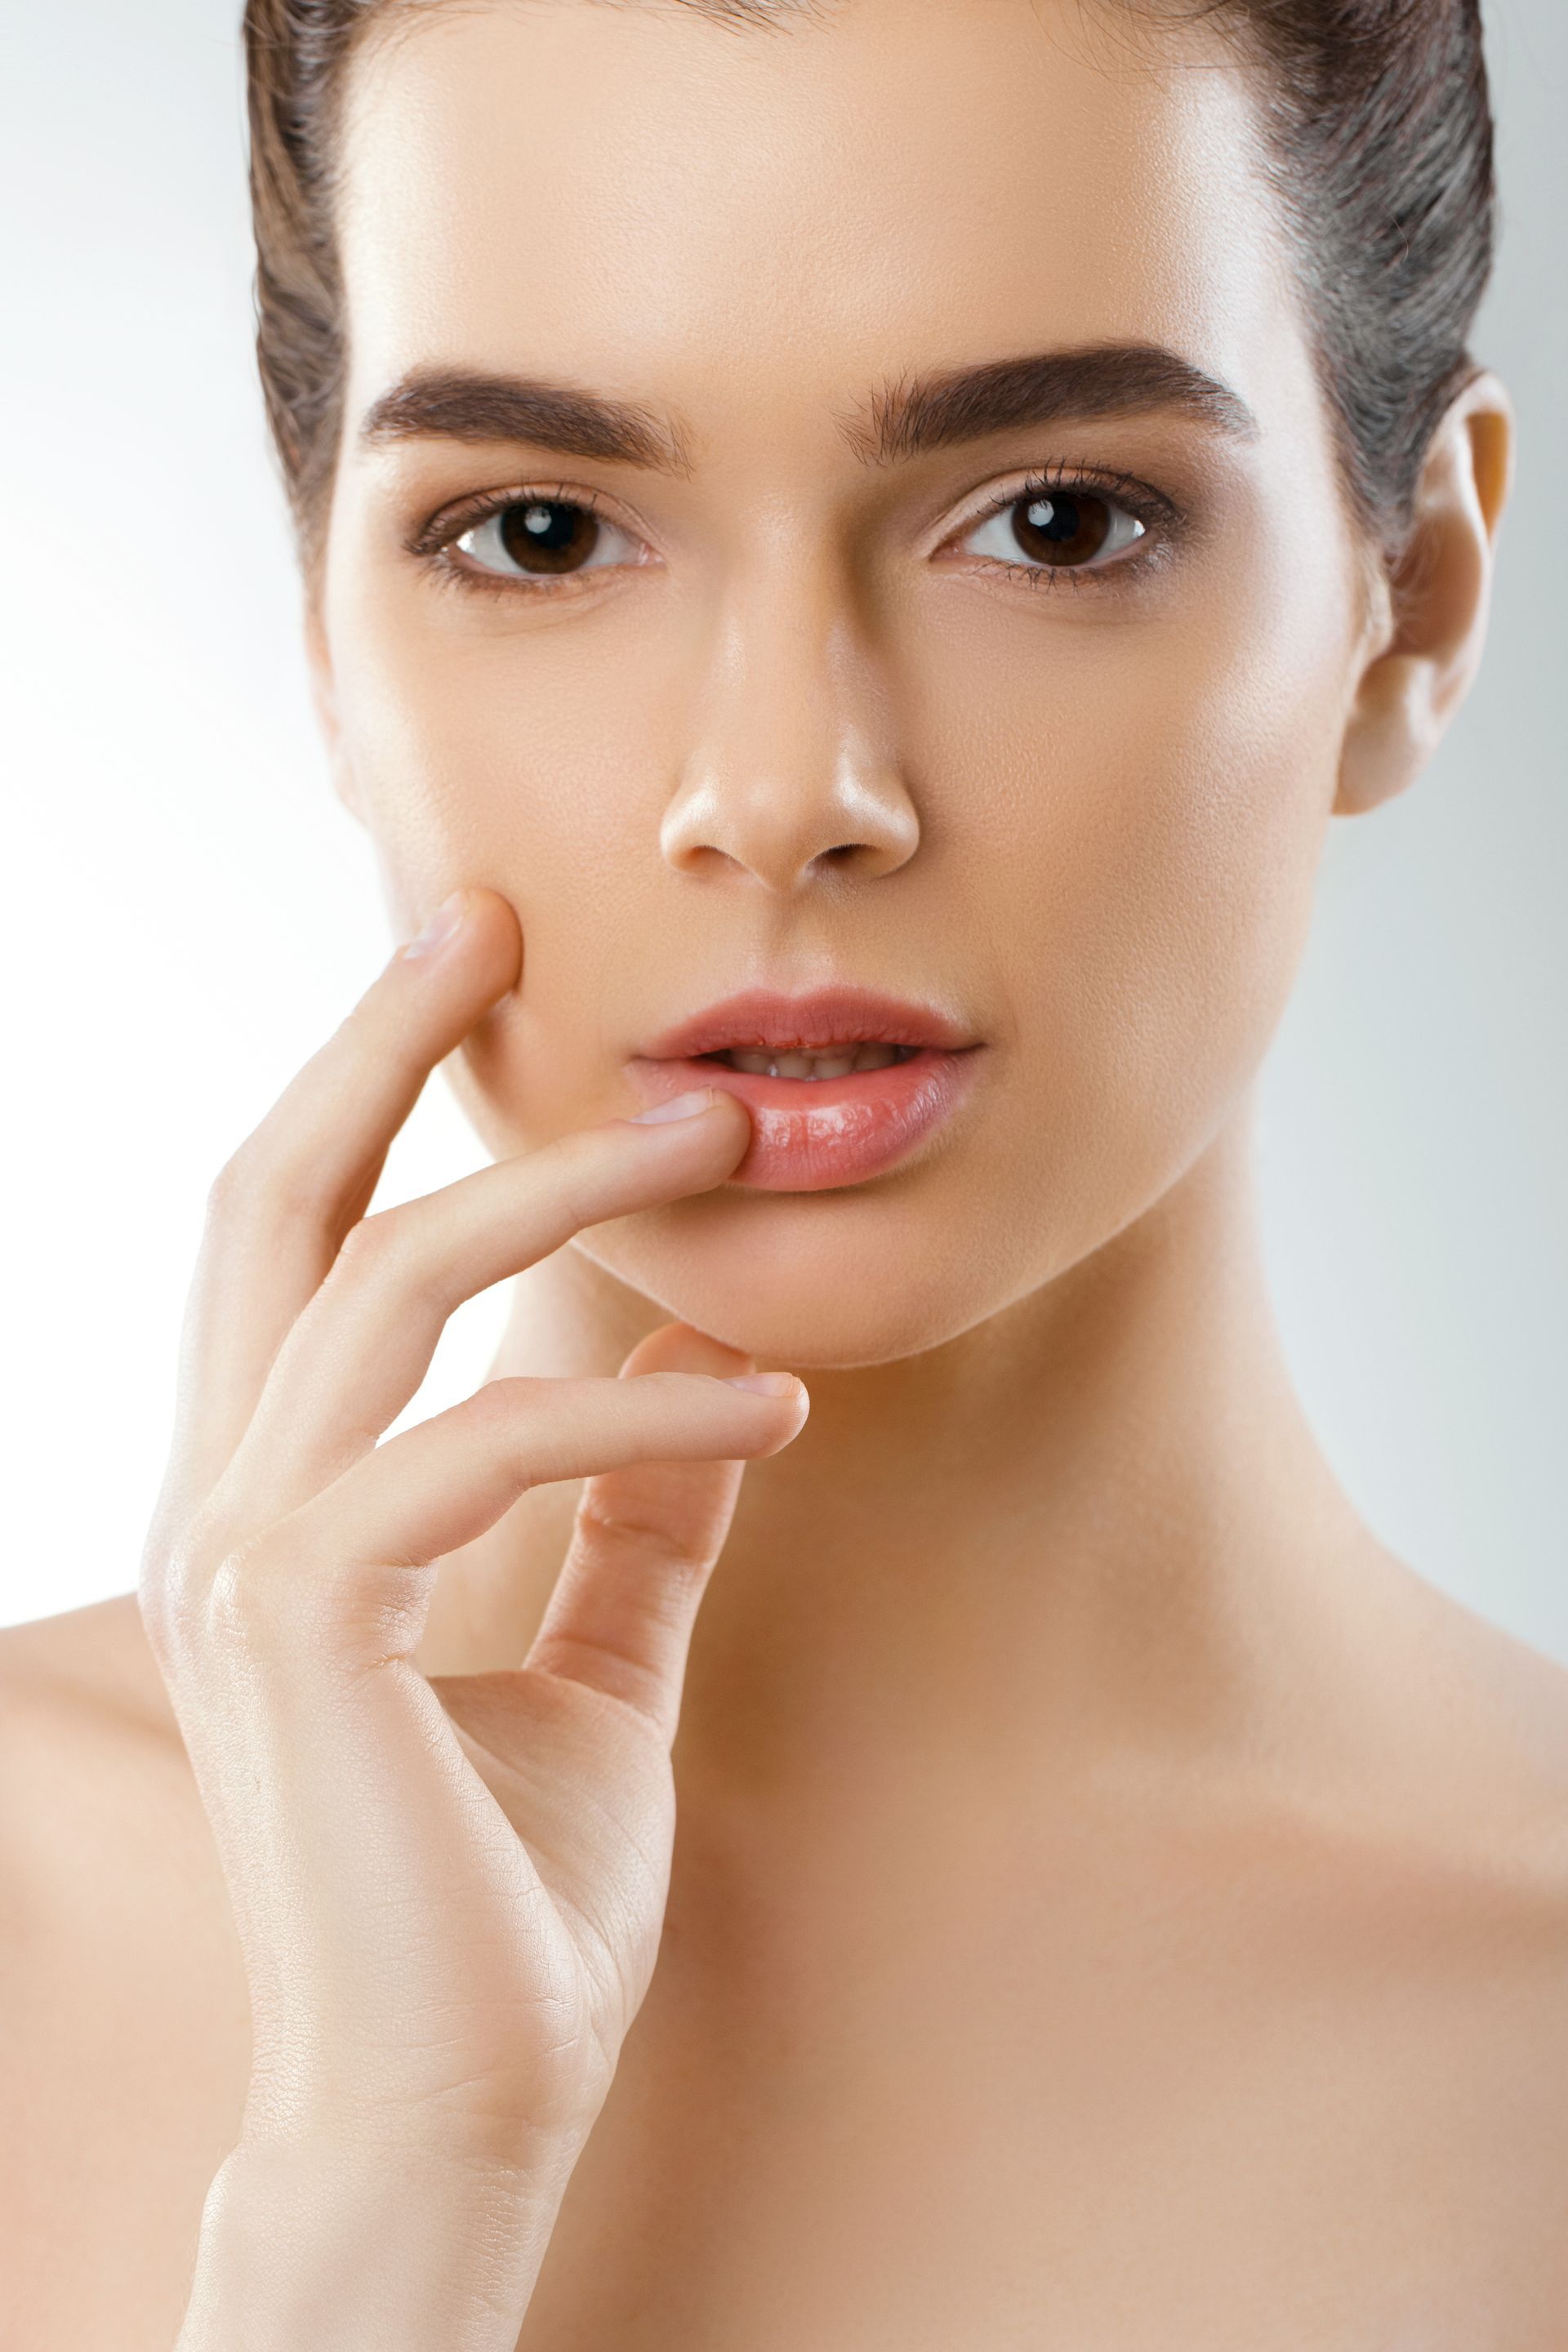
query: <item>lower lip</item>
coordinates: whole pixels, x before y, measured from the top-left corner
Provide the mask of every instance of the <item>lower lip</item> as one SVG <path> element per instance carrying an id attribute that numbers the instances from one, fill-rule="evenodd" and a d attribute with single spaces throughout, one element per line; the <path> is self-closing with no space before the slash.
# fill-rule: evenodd
<path id="1" fill-rule="evenodd" d="M 753 1138 L 731 1181 L 760 1190 L 809 1192 L 861 1183 L 900 1164 L 948 1122 L 966 1093 L 978 1058 L 978 1048 L 955 1051 L 923 1050 L 882 1069 L 816 1081 L 756 1076 L 709 1059 L 637 1060 L 629 1072 L 650 1104 L 706 1087 L 730 1092 L 745 1103 L 752 1118 Z"/>

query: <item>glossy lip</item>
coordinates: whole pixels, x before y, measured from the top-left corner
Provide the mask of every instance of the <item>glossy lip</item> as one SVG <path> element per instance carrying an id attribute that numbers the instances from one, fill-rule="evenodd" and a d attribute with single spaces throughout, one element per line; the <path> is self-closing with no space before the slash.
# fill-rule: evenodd
<path id="1" fill-rule="evenodd" d="M 966 1096 L 984 1048 L 934 1008 L 844 986 L 792 996 L 757 990 L 726 999 L 660 1035 L 627 1064 L 628 1076 L 649 1104 L 705 1086 L 730 1092 L 745 1103 L 752 1118 L 752 1142 L 731 1181 L 758 1190 L 808 1192 L 861 1183 L 901 1162 L 945 1124 Z M 884 1069 L 819 1080 L 776 1078 L 745 1073 L 703 1057 L 725 1050 L 823 1052 L 858 1043 L 889 1044 L 910 1048 L 908 1058 Z"/>

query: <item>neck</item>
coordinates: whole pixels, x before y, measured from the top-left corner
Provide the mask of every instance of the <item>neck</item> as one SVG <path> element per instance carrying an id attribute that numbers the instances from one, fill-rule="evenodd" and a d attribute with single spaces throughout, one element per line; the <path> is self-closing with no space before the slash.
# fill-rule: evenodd
<path id="1" fill-rule="evenodd" d="M 1252 1199 L 1249 1124 L 1244 1113 L 1150 1211 L 1058 1280 L 952 1341 L 913 1359 L 853 1372 L 803 1370 L 814 1399 L 807 1430 L 783 1455 L 748 1469 L 734 1528 L 699 1620 L 683 1706 L 679 1753 L 728 1787 L 842 1788 L 845 1776 L 917 1757 L 1035 1760 L 1113 1746 L 1214 1748 L 1277 1736 L 1310 1684 L 1331 1684 L 1345 1653 L 1342 1612 L 1377 1546 L 1353 1517 L 1310 1434 L 1284 1366 L 1267 1297 Z M 559 1566 L 575 1495 L 542 1489 L 443 1568 L 422 1662 L 435 1672 L 482 1671 L 522 1657 Z M 609 1373 L 661 1313 L 570 1248 L 521 1282 L 496 1373 Z"/>

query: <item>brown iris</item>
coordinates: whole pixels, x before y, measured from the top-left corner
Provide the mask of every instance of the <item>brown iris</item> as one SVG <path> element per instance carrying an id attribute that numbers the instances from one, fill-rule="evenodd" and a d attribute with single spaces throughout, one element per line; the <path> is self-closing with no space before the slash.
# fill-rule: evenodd
<path id="1" fill-rule="evenodd" d="M 498 536 L 509 557 L 520 569 L 542 573 L 563 573 L 577 568 L 593 552 L 601 530 L 597 517 L 588 509 L 563 500 L 529 500 L 507 507 L 498 518 Z"/>
<path id="2" fill-rule="evenodd" d="M 1113 515 L 1107 500 L 1084 491 L 1065 492 L 1052 491 L 1017 499 L 1012 509 L 1014 534 L 1024 552 L 1036 562 L 1062 568 L 1082 564 L 1100 551 L 1110 534 Z"/>

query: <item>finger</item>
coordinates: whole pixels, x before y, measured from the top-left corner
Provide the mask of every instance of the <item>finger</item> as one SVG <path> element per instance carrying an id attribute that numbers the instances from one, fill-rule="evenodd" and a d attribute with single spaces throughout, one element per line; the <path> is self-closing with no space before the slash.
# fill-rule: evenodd
<path id="1" fill-rule="evenodd" d="M 744 1466 L 738 1459 L 644 1463 L 595 1475 L 585 1484 L 564 1564 L 526 1662 L 528 1666 L 600 1689 L 630 1704 L 658 1724 L 667 1741 L 673 1741 L 691 1633 L 707 1583 L 728 1533 Z M 726 1380 L 752 1372 L 751 1359 L 683 1325 L 666 1325 L 641 1342 L 622 1368 L 622 1379 L 675 1370 Z"/>
<path id="2" fill-rule="evenodd" d="M 205 1494 L 231 1455 L 253 1412 L 270 1366 L 289 1328 L 331 1265 L 344 1234 L 363 1215 L 395 1134 L 406 1119 L 428 1074 L 517 980 L 521 950 L 516 919 L 507 901 L 489 890 L 458 893 L 456 927 L 425 949 L 413 942 L 395 955 L 336 1033 L 303 1067 L 220 1173 L 210 1195 L 206 1230 L 189 1298 L 182 1342 L 181 1407 L 171 1481 L 193 1495 Z"/>
<path id="3" fill-rule="evenodd" d="M 779 1395 L 731 1385 L 727 1381 L 670 1372 L 624 1380 L 501 1380 L 377 1448 L 265 1535 L 212 1564 L 223 1621 L 259 1636 L 248 1643 L 258 1656 L 367 1665 L 410 1654 L 419 1640 L 433 1580 L 430 1562 L 481 1535 L 531 1486 L 651 1463 L 750 1459 L 773 1453 L 790 1441 L 805 1420 L 805 1391 L 792 1380 Z"/>
<path id="4" fill-rule="evenodd" d="M 448 1317 L 462 1301 L 552 1253 L 584 1227 L 713 1186 L 732 1171 L 746 1149 L 751 1129 L 744 1108 L 728 1094 L 713 1090 L 693 1115 L 648 1124 L 622 1119 L 565 1137 L 531 1154 L 497 1163 L 430 1195 L 367 1218 L 349 1235 L 330 1275 L 289 1333 L 225 1484 L 225 1508 L 256 1525 L 295 1508 L 365 1452 L 417 1391 Z"/>

